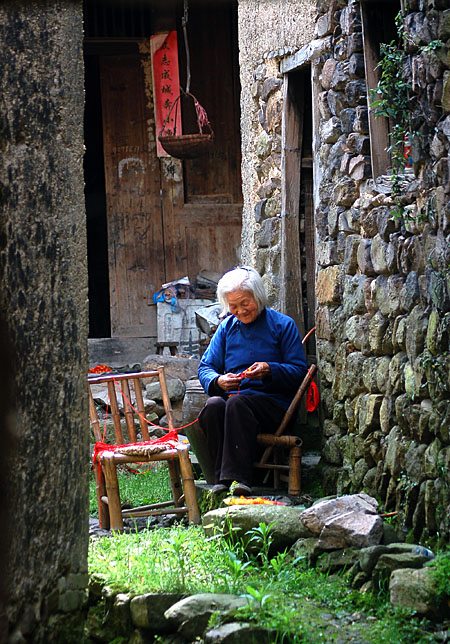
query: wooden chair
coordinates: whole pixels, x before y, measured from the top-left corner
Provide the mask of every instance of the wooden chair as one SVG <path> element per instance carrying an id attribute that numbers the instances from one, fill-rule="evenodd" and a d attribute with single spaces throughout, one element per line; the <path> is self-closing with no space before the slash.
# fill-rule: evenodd
<path id="1" fill-rule="evenodd" d="M 301 472 L 302 440 L 298 437 L 284 434 L 300 403 L 314 377 L 317 370 L 317 365 L 313 364 L 308 370 L 279 426 L 273 434 L 258 434 L 257 439 L 258 443 L 266 448 L 259 462 L 254 464 L 254 468 L 272 470 L 274 474 L 274 489 L 281 488 L 281 481 L 288 482 L 288 494 L 297 495 L 301 493 Z M 302 341 L 304 346 L 317 327 L 313 327 L 304 337 Z M 282 454 L 284 450 L 289 450 L 288 465 L 283 461 Z M 268 463 L 273 451 L 274 453 L 273 463 Z"/>
<path id="2" fill-rule="evenodd" d="M 100 523 L 102 528 L 123 531 L 123 518 L 169 514 L 182 515 L 187 514 L 189 521 L 196 524 L 200 522 L 200 517 L 192 468 L 189 456 L 189 446 L 178 442 L 147 444 L 150 439 L 144 406 L 142 378 L 158 377 L 161 388 L 164 407 L 170 431 L 174 429 L 174 419 L 163 366 L 156 371 L 149 371 L 125 374 L 90 375 L 88 379 L 89 385 L 90 419 L 98 450 L 97 495 Z M 173 500 L 124 510 L 121 507 L 117 473 L 117 466 L 130 463 L 145 463 L 167 461 Z M 91 386 L 106 382 L 109 394 L 111 414 L 114 426 L 117 449 L 111 452 L 109 446 L 102 450 L 102 438 L 100 426 Z M 121 391 L 125 419 L 129 442 L 125 443 L 123 434 L 117 393 L 117 389 Z M 134 415 L 138 416 L 143 442 L 138 442 Z M 136 414 L 133 412 L 130 383 L 134 391 Z"/>
<path id="3" fill-rule="evenodd" d="M 276 431 L 272 434 L 258 434 L 257 439 L 258 443 L 266 448 L 259 462 L 254 464 L 254 468 L 272 470 L 274 474 L 274 489 L 282 488 L 281 481 L 288 481 L 288 493 L 297 496 L 301 491 L 301 452 L 302 441 L 300 437 L 284 434 L 301 400 L 305 394 L 317 370 L 317 366 L 313 364 L 309 369 Z M 289 460 L 288 464 L 283 463 L 282 453 L 286 448 L 289 452 Z M 269 463 L 272 452 L 274 452 L 273 462 Z"/>

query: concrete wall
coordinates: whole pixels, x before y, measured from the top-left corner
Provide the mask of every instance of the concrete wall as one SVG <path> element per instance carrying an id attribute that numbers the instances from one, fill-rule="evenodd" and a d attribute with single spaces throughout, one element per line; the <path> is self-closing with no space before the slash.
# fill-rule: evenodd
<path id="1" fill-rule="evenodd" d="M 8 503 L 11 538 L 7 555 L 9 596 L 7 611 L 12 642 L 81 642 L 83 622 L 79 617 L 86 599 L 88 526 L 88 419 L 85 375 L 87 371 L 87 287 L 85 221 L 82 166 L 83 148 L 83 117 L 82 2 L 63 0 L 5 0 L 0 7 L 0 94 L 2 98 L 0 125 L 1 156 L 0 171 L 0 307 L 5 316 L 14 365 L 11 427 L 15 433 L 14 452 L 8 469 L 9 491 L 2 490 L 3 502 Z"/>
<path id="2" fill-rule="evenodd" d="M 264 277 L 271 304 L 279 307 L 279 282 L 271 276 L 277 273 L 281 253 L 277 248 L 271 253 L 258 253 L 258 243 L 256 237 L 261 227 L 262 218 L 257 206 L 263 197 L 268 199 L 269 203 L 264 216 L 269 219 L 281 217 L 281 123 L 277 106 L 282 94 L 282 82 L 279 70 L 279 62 L 284 55 L 294 52 L 310 41 L 313 36 L 315 8 L 311 0 L 239 0 L 238 18 L 239 22 L 239 53 L 241 88 L 242 177 L 244 199 L 242 241 L 242 262 L 255 265 Z M 274 121 L 268 128 L 260 123 L 264 120 L 265 103 L 270 95 L 274 106 Z"/>

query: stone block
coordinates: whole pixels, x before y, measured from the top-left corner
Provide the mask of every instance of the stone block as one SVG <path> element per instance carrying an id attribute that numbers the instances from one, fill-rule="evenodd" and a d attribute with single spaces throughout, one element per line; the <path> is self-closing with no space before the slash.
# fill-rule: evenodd
<path id="1" fill-rule="evenodd" d="M 371 258 L 371 249 L 372 239 L 362 238 L 358 246 L 357 255 L 358 266 L 360 270 L 364 275 L 371 276 L 375 275 L 376 273 L 373 266 Z"/>
<path id="2" fill-rule="evenodd" d="M 333 58 L 328 58 L 324 63 L 320 77 L 320 82 L 324 90 L 329 90 L 331 87 L 331 83 L 335 69 L 336 69 L 337 61 Z"/>
<path id="3" fill-rule="evenodd" d="M 324 143 L 335 143 L 338 139 L 342 133 L 340 120 L 334 115 L 332 118 L 322 124 L 321 129 L 321 138 Z"/>
<path id="4" fill-rule="evenodd" d="M 266 112 L 266 119 L 267 129 L 269 133 L 274 133 L 281 134 L 282 120 L 282 103 L 281 99 L 276 96 L 270 96 L 267 103 Z"/>
<path id="5" fill-rule="evenodd" d="M 349 79 L 348 73 L 349 69 L 349 65 L 348 61 L 344 60 L 337 63 L 332 77 L 331 82 L 330 89 L 337 91 L 344 89 Z"/>
<path id="6" fill-rule="evenodd" d="M 323 92 L 319 93 L 317 99 L 319 112 L 322 119 L 326 120 L 330 119 L 332 115 L 328 102 L 328 91 Z"/>
<path id="7" fill-rule="evenodd" d="M 344 178 L 338 182 L 334 188 L 333 193 L 333 198 L 336 204 L 342 206 L 352 206 L 356 200 L 358 196 L 358 191 L 357 184 L 352 179 L 348 178 Z"/>
<path id="8" fill-rule="evenodd" d="M 257 202 L 254 209 L 255 220 L 257 224 L 258 223 L 261 222 L 264 217 L 265 208 L 267 200 L 268 199 L 264 198 Z"/>
<path id="9" fill-rule="evenodd" d="M 360 406 L 358 417 L 358 428 L 359 432 L 363 437 L 367 436 L 374 431 L 380 426 L 380 420 L 379 413 L 383 397 L 381 394 L 368 394 L 369 395 L 360 398 L 360 402 L 364 400 L 365 404 Z"/>
<path id="10" fill-rule="evenodd" d="M 319 17 L 316 22 L 314 34 L 317 38 L 322 38 L 333 31 L 334 26 L 334 22 L 329 12 L 320 16 Z"/>
<path id="11" fill-rule="evenodd" d="M 373 357 L 367 357 L 363 365 L 363 383 L 368 392 L 375 393 L 379 391 L 378 387 L 377 378 L 377 358 Z"/>
<path id="12" fill-rule="evenodd" d="M 360 80 L 351 80 L 346 84 L 345 89 L 345 96 L 347 101 L 350 106 L 365 105 L 367 100 L 367 91 L 365 82 Z"/>
<path id="13" fill-rule="evenodd" d="M 406 311 L 410 311 L 420 300 L 420 296 L 419 281 L 417 273 L 415 271 L 411 271 L 406 277 L 405 281 L 400 293 L 400 305 L 402 309 Z"/>
<path id="14" fill-rule="evenodd" d="M 392 318 L 403 312 L 402 303 L 403 303 L 402 294 L 405 282 L 404 278 L 398 275 L 393 275 L 388 278 L 387 284 L 388 288 L 388 298 L 389 314 Z"/>
<path id="15" fill-rule="evenodd" d="M 273 217 L 263 221 L 258 231 L 256 231 L 255 238 L 256 243 L 259 248 L 269 248 L 279 243 L 280 239 L 281 219 L 277 217 Z"/>
<path id="16" fill-rule="evenodd" d="M 393 344 L 393 349 L 396 351 L 405 351 L 406 347 L 406 332 L 407 316 L 405 315 L 395 317 L 392 342 Z"/>
<path id="17" fill-rule="evenodd" d="M 393 427 L 386 440 L 386 450 L 384 460 L 384 471 L 389 472 L 392 477 L 396 478 L 400 473 L 403 468 L 404 455 L 406 451 L 406 442 L 399 427 Z"/>
<path id="18" fill-rule="evenodd" d="M 369 134 L 369 128 L 368 109 L 365 107 L 357 104 L 356 109 L 356 118 L 354 124 L 354 132 L 363 135 Z M 366 154 L 370 153 L 370 140 L 368 137 L 364 137 L 364 142 L 359 151 L 360 151 Z"/>
<path id="19" fill-rule="evenodd" d="M 316 281 L 316 295 L 319 305 L 331 305 L 339 303 L 340 301 L 343 288 L 343 269 L 339 266 L 331 266 L 318 271 Z"/>
<path id="20" fill-rule="evenodd" d="M 413 308 L 407 319 L 406 328 L 406 353 L 411 363 L 413 364 L 418 355 L 422 353 L 424 348 L 428 322 L 428 316 L 422 308 L 418 305 Z"/>
<path id="21" fill-rule="evenodd" d="M 342 455 L 339 448 L 339 436 L 335 435 L 331 435 L 325 442 L 322 449 L 322 455 L 326 462 L 331 464 L 338 465 L 342 465 Z"/>
<path id="22" fill-rule="evenodd" d="M 393 403 L 393 399 L 389 396 L 385 396 L 381 404 L 380 409 L 380 428 L 383 434 L 388 434 L 395 423 L 395 407 Z"/>
<path id="23" fill-rule="evenodd" d="M 353 130 L 353 126 L 355 121 L 356 115 L 356 110 L 352 107 L 348 107 L 340 111 L 339 118 L 341 119 L 341 123 L 342 131 L 349 135 Z"/>
<path id="24" fill-rule="evenodd" d="M 404 392 L 404 368 L 408 360 L 406 353 L 401 352 L 394 355 L 390 361 L 389 370 L 389 380 L 391 388 L 391 393 L 400 393 Z"/>
<path id="25" fill-rule="evenodd" d="M 270 154 L 272 150 L 272 142 L 270 136 L 264 131 L 260 133 L 256 142 L 256 153 L 259 159 L 266 159 Z"/>
<path id="26" fill-rule="evenodd" d="M 359 155 L 351 159 L 349 165 L 349 173 L 351 178 L 356 181 L 359 182 L 366 178 L 370 177 L 371 173 L 371 165 L 370 156 Z"/>
<path id="27" fill-rule="evenodd" d="M 426 444 L 418 444 L 413 441 L 409 446 L 405 455 L 405 469 L 408 479 L 415 483 L 421 483 L 425 476 L 424 463 L 424 455 L 427 448 Z"/>
<path id="28" fill-rule="evenodd" d="M 375 272 L 379 274 L 391 274 L 395 273 L 397 269 L 396 260 L 396 253 L 393 244 L 385 242 L 378 233 L 372 240 L 370 252 L 371 261 Z"/>
<path id="29" fill-rule="evenodd" d="M 328 307 L 324 306 L 319 306 L 316 311 L 315 321 L 316 325 L 316 337 L 328 340 L 334 340 L 334 335 L 332 329 L 331 318 L 333 313 Z"/>
<path id="30" fill-rule="evenodd" d="M 346 316 L 358 313 L 366 313 L 365 304 L 365 300 L 363 286 L 364 288 L 365 277 L 362 275 L 356 275 L 352 276 L 345 276 L 343 280 L 343 314 Z"/>
<path id="31" fill-rule="evenodd" d="M 361 22 L 359 5 L 355 4 L 349 4 L 342 9 L 340 16 L 340 24 L 343 34 L 348 35 L 361 32 Z"/>
<path id="32" fill-rule="evenodd" d="M 422 615 L 433 614 L 439 606 L 436 600 L 436 585 L 433 576 L 433 571 L 429 568 L 419 568 L 418 570 L 412 569 L 399 569 L 392 572 L 389 583 L 390 601 L 394 607 L 410 610 Z"/>
<path id="33" fill-rule="evenodd" d="M 266 219 L 272 218 L 278 215 L 279 216 L 281 212 L 281 195 L 278 193 L 267 199 L 264 213 Z"/>
<path id="34" fill-rule="evenodd" d="M 443 112 L 446 114 L 450 113 L 450 71 L 444 72 L 442 91 L 442 96 L 441 101 Z"/>
<path id="35" fill-rule="evenodd" d="M 363 42 L 362 33 L 358 32 L 354 32 L 348 36 L 347 41 L 347 56 L 349 59 L 353 53 L 357 52 L 361 52 L 363 49 Z"/>
<path id="36" fill-rule="evenodd" d="M 346 100 L 344 95 L 340 92 L 335 91 L 330 89 L 327 94 L 327 102 L 329 110 L 331 115 L 339 117 L 341 112 L 348 104 Z"/>
<path id="37" fill-rule="evenodd" d="M 379 543 L 382 536 L 382 519 L 376 514 L 377 502 L 366 494 L 359 494 L 355 495 L 344 496 L 328 501 L 321 501 L 302 513 L 301 520 L 312 532 L 319 535 L 319 544 L 328 549 L 337 549 L 349 546 L 363 547 Z"/>
<path id="38" fill-rule="evenodd" d="M 264 80 L 262 89 L 261 96 L 262 101 L 266 102 L 271 94 L 282 86 L 282 80 L 276 77 L 270 77 Z"/>
<path id="39" fill-rule="evenodd" d="M 171 630 L 177 630 L 186 639 L 190 641 L 194 640 L 199 636 L 203 634 L 207 627 L 210 618 L 213 613 L 218 613 L 226 615 L 239 608 L 249 605 L 252 601 L 245 597 L 240 597 L 231 594 L 207 593 L 202 593 L 183 598 L 164 612 L 164 615 L 171 626 Z"/>
<path id="40" fill-rule="evenodd" d="M 355 78 L 364 78 L 364 53 L 353 53 L 349 59 L 349 73 L 350 77 Z"/>
<path id="41" fill-rule="evenodd" d="M 435 478 L 439 475 L 438 458 L 439 454 L 443 447 L 442 443 L 437 437 L 426 449 L 424 455 L 424 471 L 425 475 L 429 478 Z"/>
<path id="42" fill-rule="evenodd" d="M 375 208 L 371 209 L 361 209 L 360 219 L 361 225 L 366 235 L 371 238 L 377 234 L 378 230 L 377 213 L 378 209 Z"/>
<path id="43" fill-rule="evenodd" d="M 317 244 L 316 259 L 317 264 L 324 267 L 332 265 L 337 263 L 337 246 L 336 241 L 332 240 L 327 241 L 322 241 Z"/>
<path id="44" fill-rule="evenodd" d="M 362 350 L 366 343 L 365 342 L 368 332 L 368 327 L 369 321 L 367 317 L 368 316 L 354 315 L 347 320 L 345 327 L 345 334 L 351 344 L 358 350 Z"/>
<path id="45" fill-rule="evenodd" d="M 342 211 L 339 216 L 338 228 L 340 232 L 344 232 L 346 234 L 352 233 L 359 234 L 360 230 L 359 214 L 358 210 L 354 208 L 350 208 Z"/>
<path id="46" fill-rule="evenodd" d="M 170 628 L 169 623 L 164 616 L 165 611 L 182 599 L 183 595 L 179 593 L 148 593 L 143 595 L 139 595 L 132 598 L 130 604 L 131 617 L 133 622 L 137 627 L 157 633 L 163 633 L 170 632 Z"/>
<path id="47" fill-rule="evenodd" d="M 383 356 L 376 359 L 376 374 L 377 388 L 379 392 L 386 393 L 387 391 L 389 380 L 389 368 L 391 357 L 389 356 Z"/>

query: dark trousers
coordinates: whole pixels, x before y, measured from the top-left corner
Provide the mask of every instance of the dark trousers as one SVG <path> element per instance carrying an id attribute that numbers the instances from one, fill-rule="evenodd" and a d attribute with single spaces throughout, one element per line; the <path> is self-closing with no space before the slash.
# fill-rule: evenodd
<path id="1" fill-rule="evenodd" d="M 277 428 L 285 414 L 285 410 L 273 402 L 268 396 L 262 394 L 246 395 L 238 394 L 230 397 L 226 400 L 219 396 L 214 396 L 208 399 L 199 416 L 199 422 L 206 435 L 208 449 L 214 461 L 216 483 L 221 482 L 229 483 L 235 480 L 248 485 L 252 485 L 253 465 L 257 456 L 257 433 L 273 433 Z"/>

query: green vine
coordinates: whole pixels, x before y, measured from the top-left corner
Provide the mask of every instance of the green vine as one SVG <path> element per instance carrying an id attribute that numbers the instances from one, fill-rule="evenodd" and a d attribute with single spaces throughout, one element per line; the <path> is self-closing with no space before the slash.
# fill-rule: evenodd
<path id="1" fill-rule="evenodd" d="M 398 40 L 380 44 L 380 61 L 375 69 L 380 69 L 380 78 L 376 88 L 370 90 L 372 98 L 371 107 L 374 108 L 376 117 L 384 117 L 389 119 L 392 124 L 390 132 L 390 144 L 388 148 L 392 161 L 391 183 L 392 187 L 392 194 L 396 207 L 393 213 L 394 218 L 405 218 L 405 212 L 401 201 L 403 177 L 408 163 L 408 155 L 405 147 L 412 139 L 413 134 L 410 128 L 411 100 L 410 95 L 411 86 L 404 78 L 403 71 L 407 56 L 404 49 L 407 38 L 404 26 L 402 13 L 400 11 L 395 18 Z M 434 50 L 442 46 L 441 40 L 434 40 L 427 45 L 418 48 L 418 53 Z"/>

